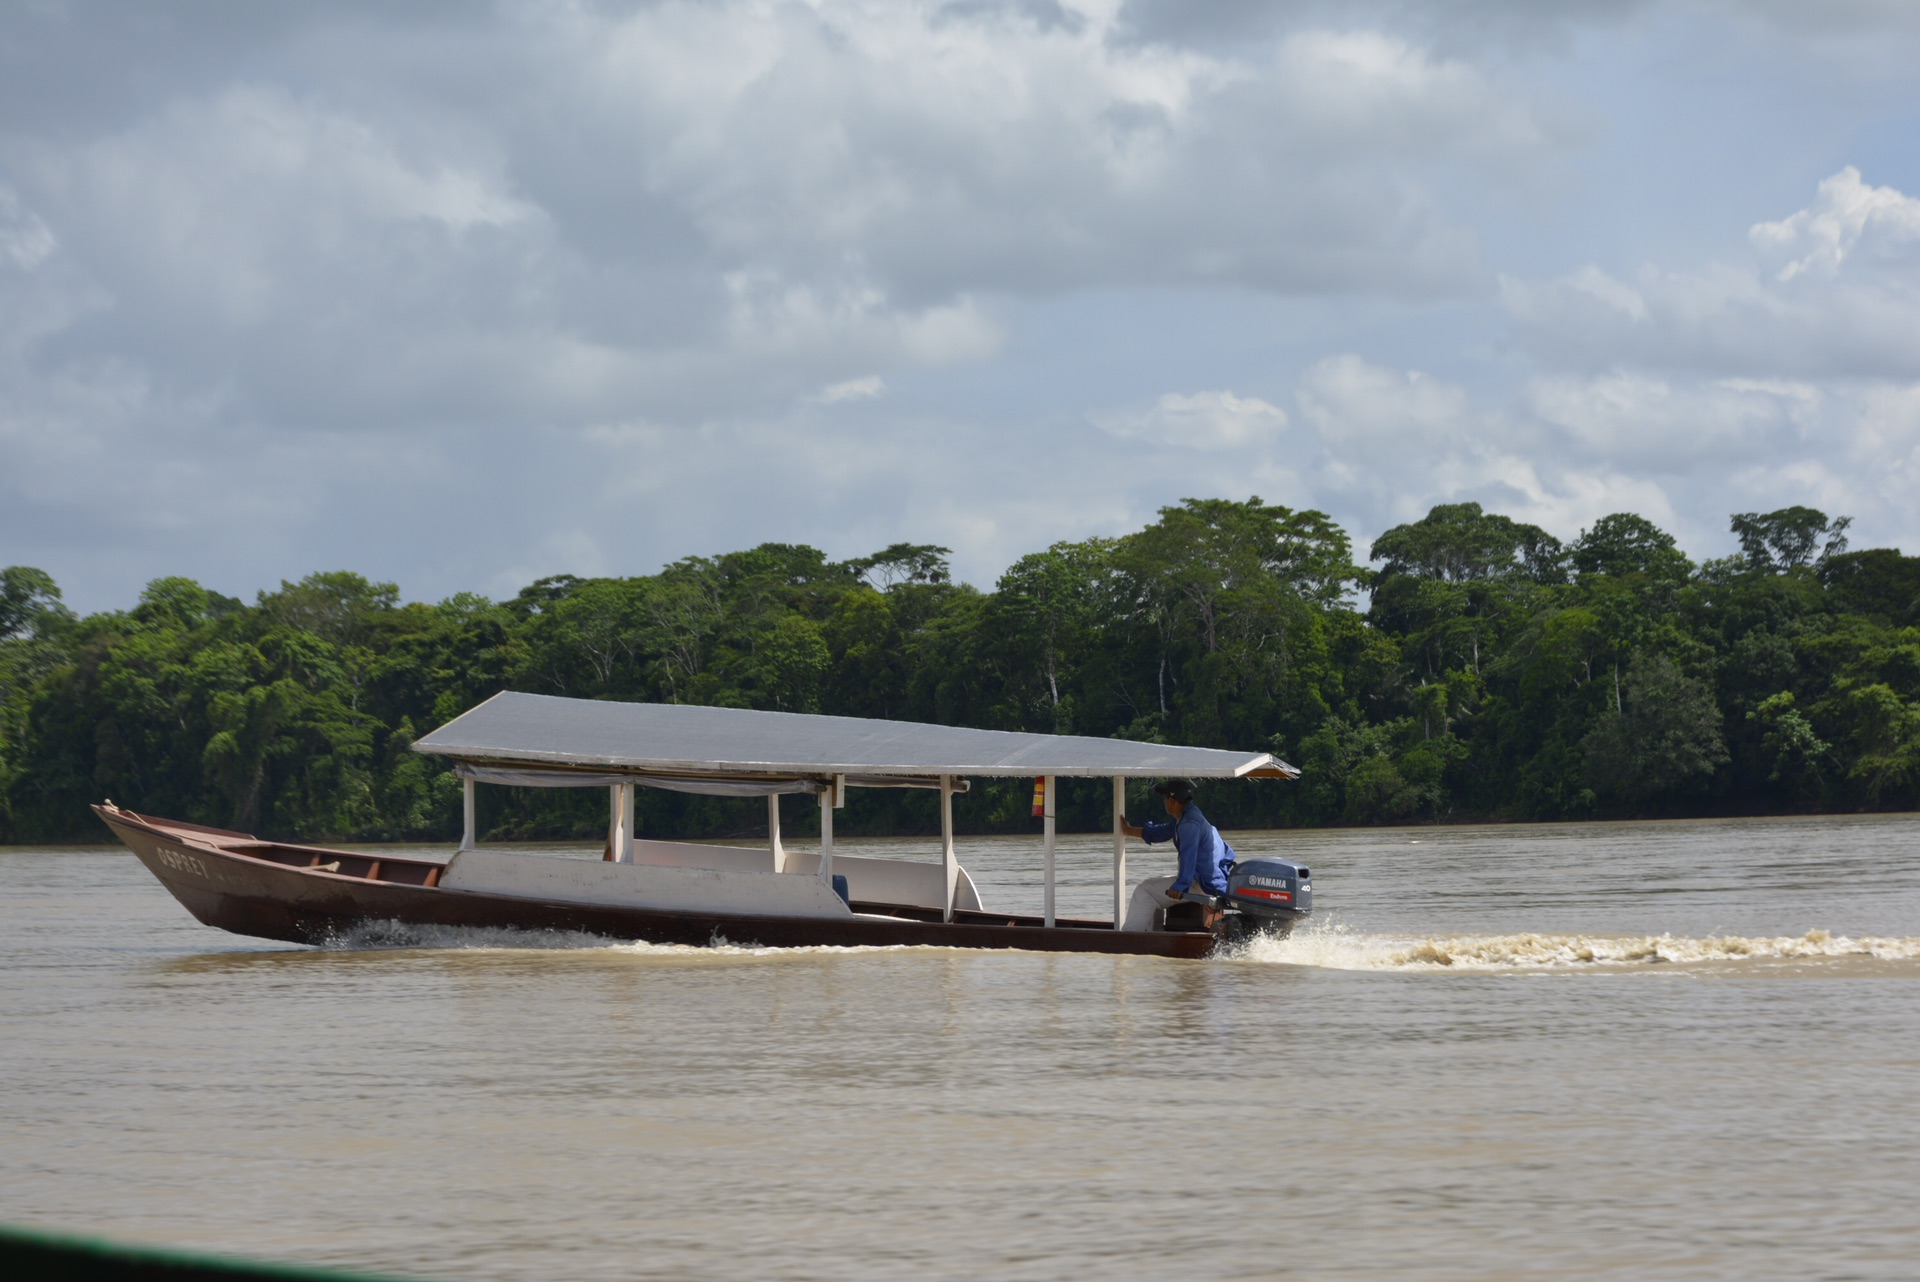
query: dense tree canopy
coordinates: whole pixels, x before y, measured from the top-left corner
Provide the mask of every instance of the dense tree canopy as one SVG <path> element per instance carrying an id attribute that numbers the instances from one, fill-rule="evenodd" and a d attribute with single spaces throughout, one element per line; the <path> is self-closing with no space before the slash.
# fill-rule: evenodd
<path id="1" fill-rule="evenodd" d="M 1470 503 L 1442 505 L 1374 541 L 1371 570 L 1354 564 L 1349 536 L 1325 515 L 1252 500 L 1187 499 L 1127 537 L 1066 542 L 1018 559 L 988 593 L 952 581 L 944 548 L 904 543 L 841 563 L 810 547 L 778 544 L 677 562 L 637 578 L 546 577 L 502 603 L 465 593 L 428 606 L 348 571 L 318 573 L 241 603 L 180 577 L 153 581 L 129 610 L 76 618 L 47 574 L 22 565 L 0 570 L 0 841 L 97 836 L 84 805 L 105 796 L 158 813 L 288 837 L 445 838 L 457 825 L 459 787 L 440 762 L 408 751 L 416 737 L 499 690 L 845 714 L 1275 750 L 1307 770 L 1299 784 L 1253 783 L 1209 790 L 1208 812 L 1231 826 L 1915 807 L 1920 801 L 1920 559 L 1890 549 L 1846 550 L 1846 520 L 1803 507 L 1732 517 L 1742 554 L 1696 566 L 1660 528 L 1633 513 L 1606 516 L 1570 543 Z M 604 796 L 485 788 L 483 822 L 494 835 L 550 836 L 594 833 L 604 822 Z M 749 830 L 765 812 L 732 800 L 646 793 L 642 828 L 700 834 Z M 920 794 L 859 793 L 846 831 L 924 830 L 934 817 Z M 961 822 L 974 829 L 1019 829 L 1029 822 L 1021 786 L 998 781 L 968 796 Z M 1067 823 L 1103 823 L 1099 789 L 1064 790 Z"/>

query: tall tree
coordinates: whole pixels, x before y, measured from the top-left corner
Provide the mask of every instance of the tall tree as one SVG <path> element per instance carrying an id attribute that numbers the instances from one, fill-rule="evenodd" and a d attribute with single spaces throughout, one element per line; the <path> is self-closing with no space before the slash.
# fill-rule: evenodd
<path id="1" fill-rule="evenodd" d="M 0 570 L 0 640 L 42 633 L 50 624 L 71 620 L 71 613 L 63 604 L 60 591 L 52 577 L 42 570 L 25 566 L 12 566 Z"/>
<path id="2" fill-rule="evenodd" d="M 1080 664 L 1100 648 L 1094 632 L 1112 611 L 1115 594 L 1114 541 L 1098 539 L 1078 543 L 1058 542 L 1045 552 L 1027 555 L 1010 566 L 997 582 L 990 625 L 1004 631 L 1012 658 L 1013 699 L 1021 705 L 1044 705 L 1044 714 L 1037 718 L 1020 714 L 1016 719 L 1022 726 L 1065 733 L 1074 729 L 1074 688 Z M 1025 692 L 1024 674 L 1031 674 L 1032 693 Z"/>
<path id="3" fill-rule="evenodd" d="M 1669 658 L 1656 652 L 1640 652 L 1628 670 L 1624 711 L 1607 715 L 1584 739 L 1588 777 L 1597 794 L 1631 807 L 1691 788 L 1698 788 L 1729 759 L 1722 735 L 1720 714 L 1707 685 L 1684 674 Z"/>
<path id="4" fill-rule="evenodd" d="M 1731 527 L 1751 568 L 1764 573 L 1783 573 L 1824 561 L 1847 550 L 1845 531 L 1851 525 L 1852 517 L 1828 518 L 1822 511 L 1804 506 L 1794 506 L 1767 513 L 1741 513 L 1731 517 Z"/>
<path id="5" fill-rule="evenodd" d="M 25 566 L 0 572 L 0 841 L 77 836 L 89 830 L 85 804 L 105 796 L 192 820 L 290 833 L 375 839 L 443 835 L 457 822 L 459 785 L 442 763 L 408 751 L 416 736 L 507 687 L 591 697 L 759 707 L 1274 749 L 1309 768 L 1302 786 L 1223 790 L 1208 806 L 1225 823 L 1397 822 L 1444 814 L 1553 818 L 1598 814 L 1920 807 L 1920 560 L 1890 548 L 1842 551 L 1846 524 L 1807 507 L 1733 517 L 1747 552 L 1693 567 L 1668 533 L 1631 512 L 1604 516 L 1564 549 L 1542 530 L 1472 504 L 1446 504 L 1376 540 L 1367 614 L 1347 604 L 1359 577 L 1345 533 L 1322 514 L 1251 501 L 1186 499 L 1127 537 L 1063 543 L 1014 561 L 990 594 L 953 582 L 944 547 L 903 543 L 842 563 L 807 545 L 771 543 L 622 578 L 542 578 L 502 604 L 464 593 L 435 605 L 401 602 L 396 588 L 344 571 L 312 575 L 244 604 L 182 577 L 153 580 L 130 609 L 75 619 L 49 576 Z M 578 793 L 487 791 L 482 826 L 526 837 L 592 832 L 605 807 Z M 731 802 L 660 794 L 645 801 L 645 820 L 695 834 L 738 831 L 743 811 Z M 1017 790 L 989 784 L 963 810 L 963 822 L 1017 828 L 1028 822 Z M 846 829 L 926 826 L 930 812 L 894 795 L 864 799 Z M 1068 816 L 1103 823 L 1102 801 L 1079 812 L 1069 790 Z"/>
<path id="6" fill-rule="evenodd" d="M 1645 518 L 1631 513 L 1614 513 L 1599 520 L 1570 546 L 1568 560 L 1577 574 L 1584 579 L 1598 574 L 1618 578 L 1643 574 L 1663 580 L 1685 580 L 1693 566 L 1677 546 L 1675 538 Z"/>
<path id="7" fill-rule="evenodd" d="M 1537 526 L 1517 522 L 1503 515 L 1485 513 L 1478 502 L 1436 505 L 1422 520 L 1397 526 L 1382 534 L 1371 546 L 1369 560 L 1385 562 L 1380 571 L 1382 577 L 1402 575 L 1453 582 L 1525 578 L 1538 582 L 1558 582 L 1564 578 L 1564 550 L 1559 540 Z"/>

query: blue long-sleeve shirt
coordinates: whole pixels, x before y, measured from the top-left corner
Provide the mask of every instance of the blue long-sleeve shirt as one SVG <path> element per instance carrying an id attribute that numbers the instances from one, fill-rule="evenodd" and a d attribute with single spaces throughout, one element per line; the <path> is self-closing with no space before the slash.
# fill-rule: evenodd
<path id="1" fill-rule="evenodd" d="M 1152 845 L 1174 839 L 1179 855 L 1178 875 L 1172 888 L 1184 894 L 1196 883 L 1209 894 L 1220 895 L 1228 891 L 1224 866 L 1234 862 L 1232 849 L 1196 805 L 1188 803 L 1178 821 L 1170 819 L 1147 822 L 1141 826 L 1143 839 Z"/>

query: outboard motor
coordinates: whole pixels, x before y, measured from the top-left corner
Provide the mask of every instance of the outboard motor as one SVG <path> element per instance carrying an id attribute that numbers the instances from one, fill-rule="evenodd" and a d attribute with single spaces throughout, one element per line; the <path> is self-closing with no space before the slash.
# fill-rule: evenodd
<path id="1" fill-rule="evenodd" d="M 1312 912 L 1312 891 L 1310 869 L 1290 860 L 1266 856 L 1235 862 L 1228 875 L 1228 892 L 1216 900 L 1218 906 L 1229 911 L 1224 924 L 1231 939 L 1263 931 L 1285 935 L 1296 921 Z"/>
<path id="2" fill-rule="evenodd" d="M 1310 869 L 1291 860 L 1263 856 L 1234 863 L 1228 874 L 1227 894 L 1215 897 L 1195 894 L 1157 914 L 1154 928 L 1176 931 L 1211 930 L 1228 941 L 1236 941 L 1261 933 L 1284 935 L 1312 910 L 1312 890 Z"/>

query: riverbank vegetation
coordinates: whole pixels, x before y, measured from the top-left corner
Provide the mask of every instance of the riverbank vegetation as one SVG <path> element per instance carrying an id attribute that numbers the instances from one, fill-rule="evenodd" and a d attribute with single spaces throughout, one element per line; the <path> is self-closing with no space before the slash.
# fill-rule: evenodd
<path id="1" fill-rule="evenodd" d="M 613 699 L 714 704 L 1271 750 L 1305 769 L 1301 782 L 1211 785 L 1203 803 L 1231 827 L 1920 808 L 1920 559 L 1891 549 L 1847 550 L 1844 520 L 1804 507 L 1733 517 L 1741 554 L 1696 565 L 1662 529 L 1634 514 L 1609 515 L 1569 543 L 1471 503 L 1446 505 L 1380 536 L 1360 565 L 1346 533 L 1323 514 L 1262 503 L 1188 499 L 1135 534 L 1059 544 L 1019 559 L 988 592 L 951 581 L 944 548 L 904 544 L 840 563 L 807 546 L 770 544 L 627 578 L 546 577 L 503 602 L 466 594 L 425 605 L 351 572 L 317 573 L 242 603 L 180 577 L 154 580 L 129 609 L 76 618 L 47 574 L 22 566 L 0 571 L 0 843 L 98 837 L 85 803 L 107 796 L 141 810 L 284 837 L 445 838 L 457 831 L 459 787 L 440 761 L 408 751 L 415 738 L 502 689 Z M 495 837 L 575 836 L 603 828 L 606 798 L 587 792 L 482 789 L 484 827 Z M 761 806 L 645 791 L 641 828 L 701 835 L 749 831 Z M 914 831 L 933 822 L 925 796 L 859 793 L 841 831 Z M 1030 827 L 1024 784 L 978 786 L 959 811 L 972 831 Z M 1101 788 L 1063 788 L 1066 826 L 1105 826 Z M 790 822 L 805 832 L 810 809 L 794 802 Z"/>

